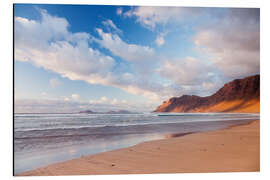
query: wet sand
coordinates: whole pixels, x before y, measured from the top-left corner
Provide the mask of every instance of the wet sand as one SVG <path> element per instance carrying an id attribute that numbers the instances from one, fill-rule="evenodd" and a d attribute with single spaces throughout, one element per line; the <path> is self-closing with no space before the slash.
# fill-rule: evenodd
<path id="1" fill-rule="evenodd" d="M 142 143 L 131 147 L 82 157 L 80 158 L 54 164 L 45 167 L 17 174 L 21 176 L 40 176 L 63 175 L 83 175 L 106 174 L 138 174 L 161 173 L 184 173 L 207 172 L 239 172 L 260 171 L 260 120 L 254 120 L 251 123 L 227 128 L 222 130 L 213 131 L 201 133 L 188 134 L 184 136 L 175 135 L 171 135 L 170 138 Z"/>

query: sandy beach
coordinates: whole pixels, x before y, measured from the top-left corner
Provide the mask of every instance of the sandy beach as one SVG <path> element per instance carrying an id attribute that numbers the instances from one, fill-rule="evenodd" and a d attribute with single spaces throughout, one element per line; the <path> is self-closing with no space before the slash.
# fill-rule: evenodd
<path id="1" fill-rule="evenodd" d="M 20 176 L 41 176 L 64 175 L 83 175 L 106 174 L 138 174 L 161 173 L 185 173 L 208 172 L 239 172 L 260 171 L 260 120 L 254 120 L 251 123 L 227 128 L 222 130 L 213 131 L 202 133 L 188 134 L 184 136 L 174 135 L 170 138 L 142 143 L 131 147 L 82 157 L 80 158 L 54 164 L 44 167 L 18 174 Z"/>

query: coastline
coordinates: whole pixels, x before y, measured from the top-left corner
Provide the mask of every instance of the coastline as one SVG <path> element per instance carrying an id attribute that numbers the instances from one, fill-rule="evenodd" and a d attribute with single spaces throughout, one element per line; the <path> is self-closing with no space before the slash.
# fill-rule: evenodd
<path id="1" fill-rule="evenodd" d="M 64 175 L 85 175 L 108 174 L 140 174 L 163 173 L 185 173 L 208 172 L 239 172 L 260 171 L 260 120 L 254 120 L 252 122 L 229 127 L 224 129 L 199 133 L 192 133 L 181 136 L 177 134 L 168 135 L 169 138 L 141 143 L 131 147 L 110 151 L 93 155 L 88 155 L 83 157 L 54 164 L 44 167 L 17 174 L 16 176 L 41 176 Z"/>

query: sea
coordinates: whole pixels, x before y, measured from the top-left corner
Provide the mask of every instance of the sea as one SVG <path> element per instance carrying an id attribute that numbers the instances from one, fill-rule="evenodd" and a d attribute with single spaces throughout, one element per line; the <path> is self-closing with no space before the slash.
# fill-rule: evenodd
<path id="1" fill-rule="evenodd" d="M 167 138 L 168 135 L 179 134 L 194 133 L 222 129 L 232 125 L 247 123 L 252 120 L 260 118 L 259 114 L 241 113 L 147 113 L 125 114 L 84 114 L 80 113 L 62 114 L 28 114 L 19 113 L 14 115 L 14 174 L 46 166 L 51 164 L 85 156 L 132 146 L 143 142 Z"/>

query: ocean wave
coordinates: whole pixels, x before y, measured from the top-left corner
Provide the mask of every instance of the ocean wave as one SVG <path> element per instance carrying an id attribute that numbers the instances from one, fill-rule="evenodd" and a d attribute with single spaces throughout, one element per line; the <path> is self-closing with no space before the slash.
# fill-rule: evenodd
<path id="1" fill-rule="evenodd" d="M 184 120 L 178 120 L 167 122 L 169 121 L 163 122 L 139 122 L 138 124 L 138 121 L 134 123 L 129 123 L 125 122 L 125 123 L 114 124 L 110 124 L 94 125 L 89 124 L 81 126 L 72 126 L 68 125 L 60 127 L 52 127 L 46 126 L 48 127 L 40 127 L 26 128 L 28 127 L 22 128 L 16 128 L 15 126 L 15 132 L 19 132 L 36 131 L 56 130 L 76 130 L 86 128 L 103 128 L 108 127 L 106 128 L 113 127 L 119 127 L 136 126 L 155 125 L 174 124 L 186 123 L 203 122 L 228 121 L 228 120 L 232 121 L 241 120 L 251 120 L 258 119 L 258 116 L 257 118 L 251 117 L 240 117 L 236 118 L 232 118 L 228 119 L 224 118 L 216 119 L 204 119 Z"/>

